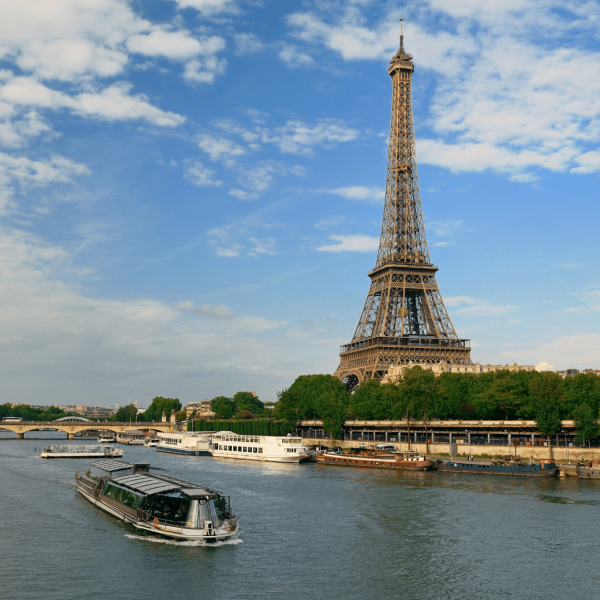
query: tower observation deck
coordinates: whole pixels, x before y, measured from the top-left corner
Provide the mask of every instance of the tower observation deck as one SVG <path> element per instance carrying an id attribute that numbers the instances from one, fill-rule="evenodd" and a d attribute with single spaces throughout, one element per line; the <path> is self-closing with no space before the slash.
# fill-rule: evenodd
<path id="1" fill-rule="evenodd" d="M 435 275 L 438 268 L 431 263 L 425 232 L 418 181 L 412 107 L 411 81 L 414 70 L 413 57 L 404 50 L 403 37 L 401 33 L 399 50 L 391 59 L 388 71 L 392 81 L 392 104 L 387 166 L 386 190 L 380 241 L 375 268 L 368 273 L 371 284 L 365 304 L 351 342 L 340 348 L 340 364 L 334 375 L 343 381 L 348 391 L 352 391 L 360 382 L 372 379 L 382 380 L 391 366 L 413 364 L 472 364 L 470 356 L 470 340 L 459 338 L 452 324 L 436 282 Z"/>

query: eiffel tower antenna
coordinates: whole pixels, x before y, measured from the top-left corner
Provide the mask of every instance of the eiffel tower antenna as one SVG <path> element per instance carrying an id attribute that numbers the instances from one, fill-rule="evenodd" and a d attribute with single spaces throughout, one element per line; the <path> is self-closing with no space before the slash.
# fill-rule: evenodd
<path id="1" fill-rule="evenodd" d="M 383 378 L 391 365 L 448 363 L 463 365 L 472 364 L 470 356 L 470 340 L 459 338 L 452 324 L 438 288 L 435 276 L 438 268 L 431 263 L 425 232 L 418 181 L 412 106 L 411 80 L 414 70 L 413 57 L 405 51 L 403 40 L 403 19 L 400 19 L 401 29 L 399 49 L 391 60 L 388 72 L 392 80 L 392 103 L 387 165 L 386 190 L 380 241 L 375 268 L 368 274 L 371 279 L 370 289 L 352 341 L 340 348 L 340 364 L 334 375 L 342 380 L 347 390 L 351 391 L 364 380 Z"/>

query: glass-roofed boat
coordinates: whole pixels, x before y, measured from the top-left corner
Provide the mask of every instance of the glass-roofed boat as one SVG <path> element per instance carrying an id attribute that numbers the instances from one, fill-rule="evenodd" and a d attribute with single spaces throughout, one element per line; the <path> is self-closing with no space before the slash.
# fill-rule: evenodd
<path id="1" fill-rule="evenodd" d="M 235 535 L 239 528 L 236 517 L 232 514 L 229 498 L 214 490 L 172 477 L 166 470 L 151 466 L 147 463 L 132 463 L 120 460 L 102 460 L 93 463 L 85 474 L 76 473 L 77 490 L 87 499 L 98 507 L 141 530 L 176 539 L 212 542 L 222 541 Z"/>

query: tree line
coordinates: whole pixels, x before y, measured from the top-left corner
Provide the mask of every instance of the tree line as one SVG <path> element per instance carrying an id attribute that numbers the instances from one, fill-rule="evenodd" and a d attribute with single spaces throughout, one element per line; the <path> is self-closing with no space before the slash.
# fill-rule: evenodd
<path id="1" fill-rule="evenodd" d="M 38 409 L 24 404 L 11 407 L 11 403 L 8 403 L 0 405 L 0 420 L 5 417 L 20 417 L 25 421 L 52 421 L 69 415 L 72 413 L 67 413 L 56 407 L 52 406 L 47 409 Z"/>
<path id="2" fill-rule="evenodd" d="M 394 420 L 467 419 L 500 420 L 531 419 L 536 420 L 541 433 L 549 438 L 560 430 L 562 419 L 574 419 L 576 423 L 577 440 L 585 444 L 600 436 L 598 421 L 600 414 L 600 377 L 592 373 L 584 373 L 564 379 L 554 372 L 512 372 L 504 370 L 477 375 L 445 373 L 438 377 L 430 370 L 416 366 L 405 371 L 404 376 L 393 382 L 383 384 L 375 380 L 363 381 L 351 395 L 347 393 L 341 381 L 329 375 L 305 375 L 298 377 L 290 387 L 280 392 L 273 412 L 275 418 L 286 420 L 322 419 L 324 430 L 340 439 L 344 420 Z"/>

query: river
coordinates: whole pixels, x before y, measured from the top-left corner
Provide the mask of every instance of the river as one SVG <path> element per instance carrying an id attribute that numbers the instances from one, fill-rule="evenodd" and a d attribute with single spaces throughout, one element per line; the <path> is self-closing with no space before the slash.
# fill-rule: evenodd
<path id="1" fill-rule="evenodd" d="M 89 467 L 86 460 L 42 460 L 34 451 L 55 442 L 65 442 L 64 433 L 29 432 L 24 440 L 16 440 L 15 434 L 0 432 L 0 597 L 6 600 L 124 600 L 198 598 L 210 600 L 257 599 L 333 599 L 592 598 L 599 594 L 598 550 L 600 543 L 600 481 L 496 477 L 432 472 L 418 473 L 305 464 L 283 465 L 163 454 L 143 447 L 125 447 L 124 460 L 151 462 L 176 476 L 229 494 L 243 532 L 238 538 L 222 545 L 206 546 L 147 537 L 98 509 L 76 493 L 74 473 Z M 92 443 L 96 440 L 79 440 L 71 443 Z"/>

